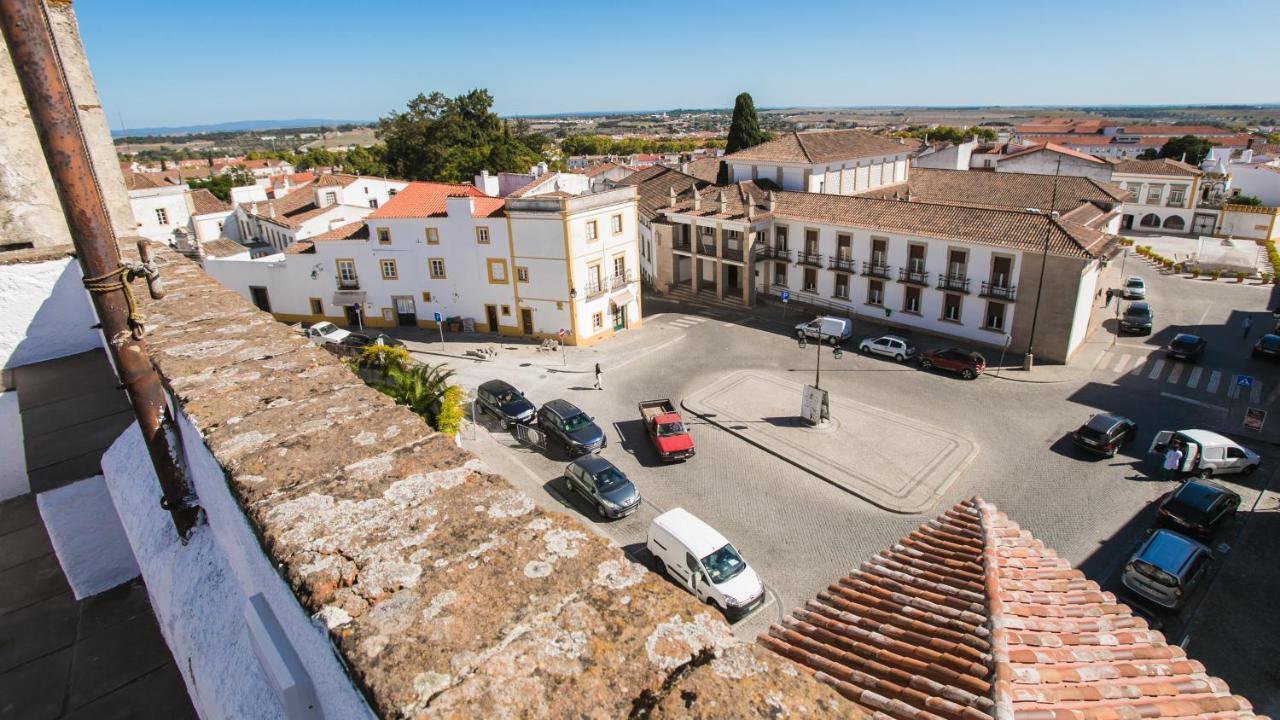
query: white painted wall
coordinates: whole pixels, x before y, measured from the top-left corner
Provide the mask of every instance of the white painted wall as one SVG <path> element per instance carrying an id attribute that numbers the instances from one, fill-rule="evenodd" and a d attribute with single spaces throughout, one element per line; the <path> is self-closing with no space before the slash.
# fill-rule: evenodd
<path id="1" fill-rule="evenodd" d="M 238 227 L 233 218 L 231 210 L 191 216 L 191 221 L 197 240 L 206 241 L 216 239 L 220 237 L 230 237 L 234 240 L 238 235 Z"/>
<path id="2" fill-rule="evenodd" d="M 1024 155 L 1002 158 L 996 166 L 996 172 L 1004 172 L 1053 175 L 1058 171 L 1058 158 L 1062 158 L 1060 175 L 1086 177 L 1105 182 L 1110 182 L 1112 175 L 1111 166 L 1065 155 L 1042 150 Z"/>
<path id="3" fill-rule="evenodd" d="M 1260 165 L 1248 165 L 1237 163 L 1228 166 L 1231 179 L 1231 186 L 1233 190 L 1238 190 L 1240 194 L 1258 197 L 1264 205 L 1272 207 L 1280 206 L 1280 170 L 1275 167 Z"/>
<path id="4" fill-rule="evenodd" d="M 187 545 L 179 543 L 169 515 L 157 507 L 158 484 L 136 423 L 123 433 L 102 458 L 107 485 L 142 573 L 162 633 L 175 659 L 197 713 L 204 718 L 283 718 L 283 708 L 257 658 L 243 618 L 248 597 L 262 592 L 309 675 L 324 718 L 370 718 L 375 717 L 359 692 L 352 685 L 321 626 L 313 623 L 262 551 L 258 541 L 228 489 L 225 475 L 188 419 L 180 412 L 178 418 L 194 484 L 208 523 L 198 527 Z"/>
<path id="5" fill-rule="evenodd" d="M 93 596 L 137 577 L 140 571 L 103 478 L 99 475 L 39 494 L 36 499 L 40 513 L 61 566 L 77 600 Z"/>
<path id="6" fill-rule="evenodd" d="M 1066 350 L 1068 359 L 1087 338 L 1090 318 L 1101 272 L 1100 263 L 1094 262 L 1087 266 L 1082 274 L 1076 301 Z"/>
<path id="7" fill-rule="evenodd" d="M 186 228 L 190 226 L 190 214 L 186 194 L 189 190 L 186 184 L 171 187 L 142 189 L 129 191 L 130 204 L 136 221 L 136 232 L 146 238 L 164 242 L 172 240 L 174 230 L 179 227 Z M 157 210 L 164 210 L 166 222 L 162 224 L 159 220 Z"/>
<path id="8" fill-rule="evenodd" d="M 16 391 L 0 392 L 0 458 L 4 458 L 4 462 L 0 462 L 0 502 L 31 492 L 26 470 L 22 425 Z"/>
<path id="9" fill-rule="evenodd" d="M 100 333 L 90 327 L 97 322 L 87 293 L 83 288 L 79 266 L 73 259 L 67 258 L 47 262 L 0 265 L 0 367 L 9 368 L 74 354 L 101 347 Z"/>

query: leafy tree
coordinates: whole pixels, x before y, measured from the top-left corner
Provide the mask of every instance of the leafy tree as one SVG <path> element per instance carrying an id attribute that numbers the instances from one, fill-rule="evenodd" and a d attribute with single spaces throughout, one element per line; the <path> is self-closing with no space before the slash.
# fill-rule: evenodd
<path id="1" fill-rule="evenodd" d="M 731 125 L 725 147 L 726 153 L 731 153 L 757 145 L 764 141 L 764 136 L 761 130 L 757 113 L 752 98 L 749 93 L 743 92 L 736 97 Z"/>
<path id="2" fill-rule="evenodd" d="M 916 126 L 896 134 L 900 137 L 905 137 L 943 142 L 959 143 L 967 141 L 975 137 L 980 141 L 989 142 L 997 139 L 996 131 L 988 127 L 962 127 L 942 126 L 932 127 Z"/>
<path id="3" fill-rule="evenodd" d="M 511 136 L 498 116 L 490 110 L 493 100 L 488 91 L 478 89 L 452 99 L 436 91 L 428 95 L 420 94 L 408 102 L 404 112 L 393 112 L 379 121 L 379 134 L 385 140 L 387 168 L 400 177 L 451 182 L 467 182 L 482 169 L 494 171 L 527 171 L 530 164 L 540 159 L 518 138 Z"/>
<path id="4" fill-rule="evenodd" d="M 1226 199 L 1230 204 L 1252 206 L 1262 206 L 1263 204 L 1260 198 L 1256 196 L 1240 195 L 1236 195 Z"/>
<path id="5" fill-rule="evenodd" d="M 375 145 L 368 147 L 355 147 L 343 154 L 337 164 L 345 170 L 358 175 L 375 176 L 385 176 L 390 174 L 387 159 L 387 149 L 385 145 Z"/>
<path id="6" fill-rule="evenodd" d="M 1138 155 L 1138 159 L 1147 160 L 1159 159 L 1159 151 L 1154 148 L 1148 148 Z"/>
<path id="7" fill-rule="evenodd" d="M 358 359 L 358 364 L 363 367 L 371 368 L 386 373 L 394 368 L 402 370 L 413 362 L 407 349 L 403 347 L 374 343 L 363 348 Z"/>
<path id="8" fill-rule="evenodd" d="M 1191 135 L 1185 135 L 1180 137 L 1169 139 L 1160 150 L 1159 157 L 1165 158 L 1182 159 L 1185 153 L 1185 163 L 1198 166 L 1208 154 L 1213 145 L 1209 140 Z"/>
<path id="9" fill-rule="evenodd" d="M 231 198 L 231 188 L 236 187 L 249 186 L 255 184 L 255 178 L 247 171 L 243 165 L 236 165 L 211 178 L 188 180 L 187 185 L 193 190 L 202 188 L 207 189 L 216 197 L 225 202 L 229 202 Z"/>
<path id="10" fill-rule="evenodd" d="M 338 153 L 322 148 L 314 148 L 308 150 L 305 154 L 300 157 L 295 165 L 298 170 L 305 170 L 318 167 L 330 167 L 336 165 L 340 159 Z"/>

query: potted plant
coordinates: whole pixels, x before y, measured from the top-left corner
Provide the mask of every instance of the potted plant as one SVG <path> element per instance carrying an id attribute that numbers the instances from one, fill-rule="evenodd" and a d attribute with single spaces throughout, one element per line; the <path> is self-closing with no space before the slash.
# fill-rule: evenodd
<path id="1" fill-rule="evenodd" d="M 1245 277 L 1245 273 L 1241 271 L 1236 271 L 1235 273 L 1236 283 L 1243 283 Z"/>
<path id="2" fill-rule="evenodd" d="M 1221 275 L 1221 270 L 1215 269 L 1210 271 L 1210 276 L 1212 280 L 1216 280 L 1220 279 Z"/>
<path id="3" fill-rule="evenodd" d="M 1196 267 L 1191 269 L 1191 274 L 1193 278 L 1198 278 L 1201 276 L 1202 272 L 1200 268 Z"/>

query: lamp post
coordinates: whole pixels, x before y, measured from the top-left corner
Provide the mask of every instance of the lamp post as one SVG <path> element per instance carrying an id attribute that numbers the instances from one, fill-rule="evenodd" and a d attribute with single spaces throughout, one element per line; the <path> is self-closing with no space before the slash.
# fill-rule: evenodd
<path id="1" fill-rule="evenodd" d="M 1120 331 L 1119 326 L 1120 307 L 1123 294 L 1115 296 L 1115 305 L 1114 316 L 1117 323 L 1115 333 L 1113 334 L 1112 345 L 1114 346 L 1117 342 Z M 1125 246 L 1122 256 L 1122 264 L 1120 273 L 1120 277 L 1123 283 L 1125 276 L 1125 270 L 1124 270 L 1129 252 L 1129 248 Z"/>
<path id="2" fill-rule="evenodd" d="M 576 326 L 574 326 L 575 310 L 574 308 L 578 294 L 576 288 L 571 288 L 569 293 L 570 305 L 571 332 L 576 333 Z M 567 366 L 567 347 L 562 338 L 561 345 L 562 366 Z"/>
<path id="3" fill-rule="evenodd" d="M 1040 272 L 1031 327 L 1029 334 L 1027 351 L 1024 361 L 1024 369 L 1030 371 L 1034 365 L 1034 341 L 1038 318 L 1038 312 L 1040 305 L 1046 271 L 1047 259 L 1053 223 L 1057 216 L 1055 208 L 1059 173 L 1062 159 L 1059 154 L 1056 166 L 1051 196 L 1051 201 L 1047 212 L 1048 218 L 1046 225 Z"/>

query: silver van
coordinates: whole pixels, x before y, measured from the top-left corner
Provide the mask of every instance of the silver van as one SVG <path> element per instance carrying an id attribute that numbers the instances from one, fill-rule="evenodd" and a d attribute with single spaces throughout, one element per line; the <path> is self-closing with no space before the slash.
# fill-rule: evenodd
<path id="1" fill-rule="evenodd" d="M 1154 531 L 1126 564 L 1122 577 L 1122 584 L 1134 593 L 1163 607 L 1172 609 L 1177 608 L 1187 599 L 1208 568 L 1212 553 L 1207 546 L 1173 531 L 1160 529 Z"/>
<path id="2" fill-rule="evenodd" d="M 820 338 L 824 341 L 836 345 L 850 338 L 852 334 L 852 321 L 847 318 L 822 316 L 806 323 L 801 323 L 795 327 L 796 336 L 800 338 L 816 339 Z"/>

